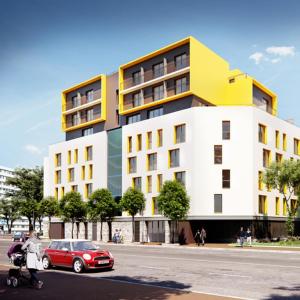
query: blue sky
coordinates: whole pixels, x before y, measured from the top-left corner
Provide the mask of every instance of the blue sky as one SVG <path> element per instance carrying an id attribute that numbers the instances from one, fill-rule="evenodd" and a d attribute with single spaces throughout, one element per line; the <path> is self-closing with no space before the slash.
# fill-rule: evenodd
<path id="1" fill-rule="evenodd" d="M 192 1 L 162 0 L 140 1 L 44 0 L 8 1 L 0 0 L 0 165 L 11 167 L 21 166 L 30 167 L 41 165 L 48 150 L 48 145 L 64 140 L 60 124 L 60 113 L 61 107 L 60 92 L 67 87 L 101 73 L 110 73 L 116 70 L 119 65 L 187 36 L 192 35 L 227 60 L 233 68 L 238 68 L 253 76 L 277 93 L 279 102 L 279 117 L 285 119 L 294 119 L 296 124 L 300 125 L 299 93 L 300 79 L 300 1 L 285 0 L 235 1 L 212 0 L 208 1 L 196 0 Z"/>

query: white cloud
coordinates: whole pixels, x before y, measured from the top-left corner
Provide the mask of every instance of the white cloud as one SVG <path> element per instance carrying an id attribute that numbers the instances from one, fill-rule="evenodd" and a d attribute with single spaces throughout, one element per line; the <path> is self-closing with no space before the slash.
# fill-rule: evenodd
<path id="1" fill-rule="evenodd" d="M 290 47 L 284 46 L 273 46 L 265 49 L 265 51 L 269 54 L 280 56 L 294 56 L 295 54 L 295 47 L 293 46 L 288 46 Z"/>
<path id="2" fill-rule="evenodd" d="M 259 65 L 258 64 L 260 63 L 264 56 L 264 54 L 260 52 L 256 52 L 252 54 L 249 56 L 249 59 L 251 59 L 255 61 L 255 64 Z"/>
<path id="3" fill-rule="evenodd" d="M 280 60 L 280 58 L 274 58 L 276 59 L 271 59 L 271 63 L 274 64 L 278 63 Z"/>
<path id="4" fill-rule="evenodd" d="M 42 154 L 41 148 L 40 150 L 37 146 L 30 144 L 26 144 L 28 145 L 25 145 L 24 149 L 28 152 L 32 154 L 36 154 L 38 155 Z"/>

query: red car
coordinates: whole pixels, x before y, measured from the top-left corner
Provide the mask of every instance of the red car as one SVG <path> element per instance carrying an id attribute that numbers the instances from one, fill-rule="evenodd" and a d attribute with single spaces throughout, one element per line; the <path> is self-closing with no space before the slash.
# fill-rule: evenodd
<path id="1" fill-rule="evenodd" d="M 114 264 L 114 259 L 112 255 L 109 251 L 103 250 L 99 250 L 97 246 L 93 242 L 86 240 L 65 239 L 61 240 L 53 240 L 45 250 L 42 259 L 44 268 L 47 269 L 53 266 L 60 266 L 73 268 L 74 272 L 79 273 L 85 270 L 90 269 L 112 269 Z"/>

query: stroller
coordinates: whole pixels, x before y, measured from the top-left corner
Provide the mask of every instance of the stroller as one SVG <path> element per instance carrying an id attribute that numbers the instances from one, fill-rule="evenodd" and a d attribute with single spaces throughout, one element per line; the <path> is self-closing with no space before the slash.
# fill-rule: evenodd
<path id="1" fill-rule="evenodd" d="M 16 287 L 20 284 L 22 280 L 29 281 L 29 277 L 25 276 L 25 272 L 21 269 L 26 266 L 26 252 L 21 249 L 23 243 L 14 243 L 9 249 L 7 253 L 7 254 L 9 258 L 9 262 L 17 268 L 10 268 L 8 274 L 8 278 L 7 276 L 6 282 L 8 286 Z"/>

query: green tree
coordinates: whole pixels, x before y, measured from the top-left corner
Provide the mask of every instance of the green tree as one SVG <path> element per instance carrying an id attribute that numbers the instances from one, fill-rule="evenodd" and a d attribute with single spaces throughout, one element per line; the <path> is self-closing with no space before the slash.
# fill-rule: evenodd
<path id="1" fill-rule="evenodd" d="M 17 188 L 7 193 L 7 197 L 10 197 L 18 200 L 19 202 L 20 214 L 28 219 L 30 228 L 33 224 L 33 228 L 35 228 L 35 221 L 38 215 L 38 204 L 43 198 L 43 168 L 37 167 L 32 169 L 28 168 L 18 168 L 14 170 L 15 176 L 7 179 L 6 183 Z"/>
<path id="2" fill-rule="evenodd" d="M 159 211 L 166 217 L 176 222 L 177 226 L 178 221 L 185 219 L 189 209 L 189 204 L 190 200 L 183 185 L 179 182 L 175 180 L 172 181 L 165 181 L 158 197 L 157 198 L 157 202 Z M 175 240 L 175 231 L 173 231 L 173 243 Z"/>
<path id="3" fill-rule="evenodd" d="M 65 195 L 59 202 L 60 213 L 62 217 L 65 222 L 70 221 L 72 225 L 72 240 L 74 236 L 73 231 L 74 233 L 74 224 L 77 223 L 77 237 L 78 239 L 79 229 L 79 223 L 83 221 L 85 221 L 84 220 L 86 216 L 86 206 L 82 199 L 81 194 L 77 192 L 72 191 L 65 194 Z"/>
<path id="4" fill-rule="evenodd" d="M 102 225 L 105 220 L 108 224 L 109 232 L 109 239 L 111 239 L 111 224 L 112 218 L 114 215 L 117 205 L 115 201 L 112 196 L 111 192 L 107 189 L 101 189 L 95 190 L 90 196 L 87 205 L 88 215 L 91 220 L 95 221 L 100 220 L 101 225 L 100 234 L 100 239 L 102 242 Z"/>
<path id="5" fill-rule="evenodd" d="M 126 192 L 124 194 L 120 202 L 120 206 L 123 210 L 127 211 L 132 218 L 132 242 L 136 241 L 135 240 L 135 233 L 134 218 L 136 214 L 140 211 L 143 211 L 145 206 L 145 201 L 146 201 L 143 193 L 139 190 L 131 188 L 128 188 Z"/>
<path id="6" fill-rule="evenodd" d="M 266 170 L 264 174 L 263 179 L 264 183 L 270 188 L 274 189 L 278 191 L 282 194 L 287 207 L 288 216 L 286 223 L 286 228 L 289 235 L 294 236 L 294 219 L 297 211 L 299 207 L 299 195 L 297 198 L 294 206 L 290 203 L 291 198 L 299 191 L 300 185 L 300 161 L 290 160 L 285 160 L 280 163 L 275 162 L 270 165 Z"/>
<path id="7" fill-rule="evenodd" d="M 15 199 L 1 199 L 0 202 L 0 217 L 5 220 L 8 229 L 8 233 L 11 233 L 11 229 L 15 220 L 16 220 L 20 217 L 18 209 L 18 201 Z"/>
<path id="8" fill-rule="evenodd" d="M 48 217 L 49 221 L 49 229 L 51 226 L 51 218 L 54 216 L 58 216 L 59 214 L 59 205 L 57 200 L 53 197 L 50 196 L 45 198 L 39 203 L 39 209 L 41 213 L 41 215 Z M 51 238 L 51 236 L 48 237 Z M 49 233 L 50 235 L 50 230 Z"/>

